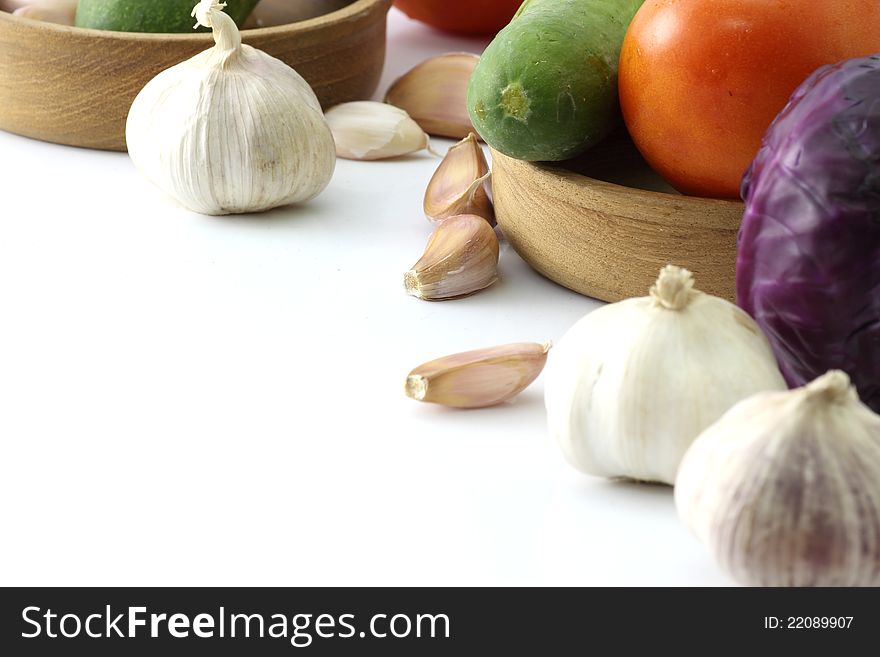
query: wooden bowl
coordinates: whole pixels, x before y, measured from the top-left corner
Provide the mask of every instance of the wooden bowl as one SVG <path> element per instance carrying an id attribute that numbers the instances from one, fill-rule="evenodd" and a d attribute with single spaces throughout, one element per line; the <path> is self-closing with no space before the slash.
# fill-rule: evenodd
<path id="1" fill-rule="evenodd" d="M 159 72 L 214 45 L 211 34 L 149 34 L 100 31 L 35 21 L 0 12 L 0 129 L 50 142 L 110 150 L 125 151 L 125 123 L 129 108 L 139 90 Z M 313 18 L 289 24 L 242 31 L 243 41 L 290 64 L 311 84 L 324 108 L 346 101 L 369 98 L 377 88 L 385 60 L 386 16 L 393 0 L 322 0 L 324 8 L 345 6 Z"/>
<path id="2" fill-rule="evenodd" d="M 623 131 L 576 160 L 558 164 L 532 163 L 515 160 L 493 150 L 493 188 L 497 221 L 515 250 L 538 272 L 569 289 L 605 301 L 616 301 L 629 297 L 646 295 L 663 265 L 674 263 L 694 271 L 697 289 L 732 300 L 735 296 L 736 240 L 744 205 L 738 201 L 680 196 L 649 168 Z"/>

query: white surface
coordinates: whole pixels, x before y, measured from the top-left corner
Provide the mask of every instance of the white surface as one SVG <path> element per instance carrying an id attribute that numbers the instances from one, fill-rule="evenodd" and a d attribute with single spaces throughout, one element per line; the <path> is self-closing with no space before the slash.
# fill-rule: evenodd
<path id="1" fill-rule="evenodd" d="M 577 474 L 565 461 L 545 429 L 541 380 L 508 406 L 459 413 L 410 401 L 402 393 L 407 371 L 425 360 L 466 349 L 515 341 L 558 339 L 574 321 L 598 304 L 540 278 L 505 246 L 499 284 L 467 300 L 430 304 L 404 295 L 401 274 L 419 258 L 431 228 L 420 212 L 423 190 L 438 161 L 426 155 L 377 164 L 341 161 L 329 190 L 311 204 L 254 217 L 208 218 L 180 210 L 138 176 L 126 155 L 67 148 L 0 133 L 0 465 L 1 585 L 672 585 L 729 583 L 676 518 L 670 489 L 600 481 Z M 391 12 L 388 63 L 380 94 L 392 79 L 429 55 L 452 50 L 479 50 L 485 42 L 446 37 Z"/>

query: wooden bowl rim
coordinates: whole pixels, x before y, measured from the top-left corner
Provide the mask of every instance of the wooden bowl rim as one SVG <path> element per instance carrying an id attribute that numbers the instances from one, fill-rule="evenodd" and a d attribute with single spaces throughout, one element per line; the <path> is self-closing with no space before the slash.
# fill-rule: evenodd
<path id="1" fill-rule="evenodd" d="M 213 43 L 211 32 L 187 34 L 171 33 L 147 33 L 101 30 L 63 25 L 16 16 L 6 11 L 0 11 L 0 24 L 4 21 L 19 24 L 29 29 L 54 31 L 58 34 L 69 34 L 73 36 L 87 36 L 108 40 L 156 42 Z M 242 37 L 268 37 L 309 31 L 323 27 L 329 24 L 336 24 L 368 12 L 381 5 L 391 5 L 392 0 L 354 0 L 351 3 L 337 10 L 308 19 L 282 25 L 241 30 Z"/>
<path id="2" fill-rule="evenodd" d="M 537 179 L 556 185 L 562 184 L 566 192 L 577 194 L 585 192 L 619 200 L 633 207 L 646 208 L 661 206 L 672 208 L 686 207 L 689 212 L 695 213 L 702 209 L 708 211 L 702 222 L 703 227 L 728 229 L 740 227 L 738 222 L 735 226 L 724 218 L 739 215 L 740 221 L 743 207 L 742 201 L 731 199 L 718 199 L 674 194 L 626 186 L 590 177 L 565 168 L 564 162 L 533 162 L 515 159 L 501 153 L 490 147 L 493 162 L 499 157 L 511 162 L 527 170 L 527 178 L 533 181 Z M 520 178 L 520 183 L 529 183 Z M 565 193 L 571 201 L 572 197 Z"/>

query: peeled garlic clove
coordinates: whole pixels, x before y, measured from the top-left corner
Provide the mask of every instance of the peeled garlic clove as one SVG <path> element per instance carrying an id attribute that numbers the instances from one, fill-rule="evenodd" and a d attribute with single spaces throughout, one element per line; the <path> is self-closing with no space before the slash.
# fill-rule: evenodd
<path id="1" fill-rule="evenodd" d="M 515 343 L 506 345 L 465 352 L 433 360 L 414 369 L 407 378 L 405 390 L 410 398 L 457 408 L 480 408 L 494 405 L 508 400 L 520 393 L 534 381 L 544 368 L 551 344 Z"/>
<path id="2" fill-rule="evenodd" d="M 497 265 L 499 257 L 499 243 L 493 228 L 481 217 L 473 215 L 461 215 L 442 220 L 432 234 L 423 256 L 404 277 L 406 292 L 423 300 L 444 300 L 468 295 L 488 287 L 497 280 Z"/>
<path id="3" fill-rule="evenodd" d="M 31 19 L 65 25 L 74 25 L 78 0 L 35 0 L 25 1 L 20 0 L 10 3 L 10 9 L 14 8 L 13 15 Z"/>
<path id="4" fill-rule="evenodd" d="M 492 201 L 489 196 L 490 174 L 488 162 L 475 134 L 471 132 L 464 140 L 451 147 L 433 176 L 426 190 L 424 201 L 424 210 L 427 217 L 435 222 L 455 215 L 470 214 L 481 216 L 494 225 L 495 217 Z"/>
<path id="5" fill-rule="evenodd" d="M 833 370 L 804 387 L 790 391 L 758 394 L 738 404 L 701 434 L 684 457 L 675 484 L 675 501 L 680 517 L 712 552 L 724 570 L 741 584 L 768 586 L 880 586 L 880 417 L 860 401 L 846 373 Z"/>
<path id="6" fill-rule="evenodd" d="M 570 463 L 587 474 L 673 484 L 683 454 L 698 435 L 737 402 L 757 392 L 787 388 L 767 340 L 753 320 L 731 302 L 695 290 L 692 272 L 677 267 L 665 267 L 648 296 L 626 300 L 596 309 L 573 326 L 557 345 L 548 363 L 545 392 L 549 428 Z"/>
<path id="7" fill-rule="evenodd" d="M 431 58 L 418 65 L 392 84 L 387 93 L 385 102 L 403 108 L 429 134 L 460 139 L 465 137 L 474 130 L 467 111 L 467 90 L 469 79 L 479 59 L 477 55 L 470 53 L 450 53 Z"/>
<path id="8" fill-rule="evenodd" d="M 397 157 L 423 150 L 430 150 L 429 137 L 405 111 L 389 104 L 370 101 L 357 101 L 338 105 L 327 111 L 326 118 L 335 139 L 337 155 L 343 158 L 357 160 L 375 160 Z"/>

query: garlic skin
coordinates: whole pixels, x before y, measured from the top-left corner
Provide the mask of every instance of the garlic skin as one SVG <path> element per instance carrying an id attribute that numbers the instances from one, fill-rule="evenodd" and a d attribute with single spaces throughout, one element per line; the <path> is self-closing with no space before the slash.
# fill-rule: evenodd
<path id="1" fill-rule="evenodd" d="M 699 433 L 740 400 L 761 391 L 787 388 L 765 336 L 747 314 L 727 301 L 695 290 L 691 272 L 667 265 L 647 297 L 633 298 L 599 308 L 576 323 L 553 350 L 546 370 L 545 397 L 549 428 L 571 464 L 587 474 L 673 484 L 682 456 Z"/>
<path id="2" fill-rule="evenodd" d="M 258 212 L 315 198 L 329 183 L 335 169 L 335 146 L 316 96 L 304 79 L 283 62 L 242 42 L 237 26 L 215 0 L 204 0 L 193 10 L 199 24 L 212 28 L 216 46 L 158 74 L 137 96 L 127 117 L 126 136 L 129 154 L 140 173 L 191 211 L 212 215 Z"/>
<path id="3" fill-rule="evenodd" d="M 340 158 L 367 161 L 393 158 L 424 150 L 432 152 L 429 137 L 415 121 L 403 110 L 388 104 L 371 101 L 354 101 L 335 106 L 327 111 L 326 118 L 332 132 L 336 145 L 336 153 Z"/>
<path id="4" fill-rule="evenodd" d="M 860 401 L 846 374 L 833 370 L 804 387 L 790 391 L 758 394 L 740 403 L 700 435 L 684 457 L 675 485 L 675 502 L 681 518 L 714 555 L 722 568 L 741 584 L 764 586 L 880 586 L 880 417 Z"/>

